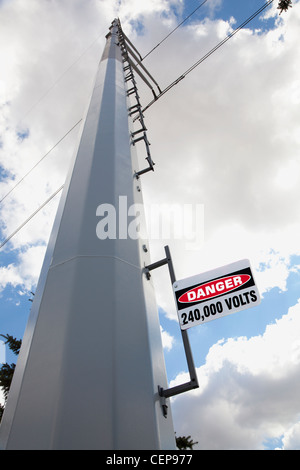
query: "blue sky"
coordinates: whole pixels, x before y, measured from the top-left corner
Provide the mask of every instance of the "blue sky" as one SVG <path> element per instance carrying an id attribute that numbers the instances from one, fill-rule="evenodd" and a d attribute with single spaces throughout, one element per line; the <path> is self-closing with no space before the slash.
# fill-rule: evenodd
<path id="1" fill-rule="evenodd" d="M 300 293 L 299 208 L 299 113 L 300 93 L 298 48 L 300 11 L 299 2 L 293 2 L 293 8 L 279 17 L 275 0 L 270 7 L 145 113 L 153 157 L 156 164 L 154 179 L 144 178 L 144 199 L 146 204 L 185 202 L 204 205 L 204 244 L 196 251 L 186 249 L 186 240 L 150 240 L 153 262 L 163 256 L 163 246 L 169 243 L 177 278 L 182 279 L 245 258 L 250 259 L 262 300 L 259 306 L 189 329 L 189 335 L 200 384 L 200 389 L 177 397 L 171 403 L 177 434 L 189 434 L 200 443 L 198 448 L 300 448 L 300 408 L 298 402 L 300 386 L 295 377 L 300 365 L 300 331 L 298 318 Z M 0 59 L 5 66 L 0 89 L 0 199 L 81 117 L 86 106 L 107 29 L 113 18 L 119 14 L 126 33 L 143 54 L 149 51 L 185 17 L 199 5 L 198 1 L 126 0 L 122 2 L 70 0 L 47 2 L 29 0 L 25 8 L 20 0 L 0 3 L 0 20 L 4 27 L 0 34 Z M 0 252 L 0 332 L 21 338 L 24 332 L 40 268 L 58 202 L 56 199 L 21 230 Z M 146 65 L 164 88 L 262 5 L 263 1 L 209 0 L 194 16 L 147 58 Z M 1 205 L 1 241 L 11 233 L 63 183 L 77 135 L 75 129 Z M 187 371 L 170 283 L 166 271 L 153 273 L 165 346 L 165 356 L 168 378 L 171 383 L 181 383 Z M 151 98 L 140 84 L 142 101 L 145 105 Z M 15 362 L 15 356 L 7 351 L 7 362 Z"/>

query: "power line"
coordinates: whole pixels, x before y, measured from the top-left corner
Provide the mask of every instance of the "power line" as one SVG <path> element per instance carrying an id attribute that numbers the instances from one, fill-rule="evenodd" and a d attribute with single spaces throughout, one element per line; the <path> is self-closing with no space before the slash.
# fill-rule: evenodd
<path id="1" fill-rule="evenodd" d="M 270 5 L 275 0 L 270 0 L 265 4 L 258 10 L 254 13 L 230 34 L 220 42 L 200 59 L 169 85 L 154 99 L 144 108 L 143 108 L 142 112 L 146 111 L 153 104 L 161 97 L 177 84 L 183 79 L 198 66 L 223 45 L 251 21 Z"/>
<path id="2" fill-rule="evenodd" d="M 0 205 L 6 198 L 29 174 L 40 164 L 42 160 L 54 150 L 67 136 L 72 130 L 76 128 L 78 124 L 82 121 L 82 117 L 62 138 L 39 160 L 21 179 L 17 182 L 13 188 L 11 188 L 9 192 L 0 200 Z"/>
<path id="3" fill-rule="evenodd" d="M 100 38 L 105 33 L 103 32 L 95 39 L 93 41 L 77 58 L 56 80 L 33 105 L 29 108 L 25 114 L 21 119 L 21 123 L 24 119 L 24 118 L 28 116 L 31 112 L 48 94 L 60 81 L 70 70 L 74 65 L 78 63 L 81 59 L 87 52 Z"/>
<path id="4" fill-rule="evenodd" d="M 41 102 L 44 98 L 54 87 L 72 67 L 76 64 L 104 33 L 101 33 L 81 54 L 58 78 L 45 93 L 41 96 L 37 102 L 33 104 L 23 117 L 23 119 L 32 111 L 35 106 Z M 44 207 L 61 191 L 64 185 L 63 185 L 53 194 L 27 219 L 8 237 L 0 244 L 0 249 L 14 236 Z M 51 151 L 61 143 L 64 139 L 82 120 L 82 118 L 51 148 L 27 173 L 26 173 L 6 195 L 0 200 L 0 205 L 6 197 L 22 182 Z"/>
<path id="5" fill-rule="evenodd" d="M 0 249 L 12 238 L 31 220 L 34 216 L 52 200 L 63 188 L 64 186 L 63 184 L 59 189 L 54 192 L 41 206 L 29 217 L 11 234 L 1 243 L 0 244 Z"/>
<path id="6" fill-rule="evenodd" d="M 181 22 L 162 40 L 145 55 L 141 60 L 142 61 L 147 57 L 157 48 L 167 39 L 183 24 L 199 9 L 209 0 L 205 0 L 195 9 Z"/>

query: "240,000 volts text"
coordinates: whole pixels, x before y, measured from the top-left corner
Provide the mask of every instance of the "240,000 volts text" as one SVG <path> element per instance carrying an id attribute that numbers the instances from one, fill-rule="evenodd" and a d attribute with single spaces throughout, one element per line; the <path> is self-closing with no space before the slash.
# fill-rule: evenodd
<path id="1" fill-rule="evenodd" d="M 188 312 L 184 312 L 181 314 L 182 324 L 186 325 L 190 322 L 199 321 L 203 321 L 207 318 L 214 315 L 223 313 L 223 306 L 222 302 L 218 301 L 215 303 L 211 303 L 208 305 L 204 305 L 201 313 L 199 308 L 196 308 Z M 255 291 L 251 290 L 250 292 L 245 292 L 241 294 L 225 299 L 226 306 L 230 311 L 233 307 L 238 308 L 251 302 L 256 302 L 257 298 Z"/>

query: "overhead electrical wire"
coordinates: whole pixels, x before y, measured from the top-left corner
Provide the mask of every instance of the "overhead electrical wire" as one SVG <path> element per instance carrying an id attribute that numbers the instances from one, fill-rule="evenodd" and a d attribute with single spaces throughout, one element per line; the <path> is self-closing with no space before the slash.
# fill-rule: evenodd
<path id="1" fill-rule="evenodd" d="M 26 113 L 23 117 L 22 120 L 39 104 L 54 87 L 63 77 L 86 53 L 99 39 L 104 33 L 101 33 L 81 54 L 58 78 L 51 86 L 31 107 Z M 0 205 L 5 199 L 36 167 L 55 147 L 61 143 L 64 139 L 82 120 L 81 118 L 51 149 L 28 171 L 4 197 L 0 201 Z M 19 227 L 8 237 L 0 244 L 0 249 L 14 236 L 46 205 L 63 189 L 63 185 L 49 198 Z"/>
<path id="2" fill-rule="evenodd" d="M 0 242 L 0 249 L 24 227 L 32 218 L 52 200 L 63 188 L 64 186 L 63 184 L 59 189 L 54 192 L 41 206 L 24 221 L 21 225 L 2 242 Z M 27 177 L 48 154 L 64 140 L 67 136 L 82 120 L 82 118 L 54 145 L 32 168 L 17 182 L 17 184 L 0 200 L 0 204 L 26 177 Z"/>
<path id="3" fill-rule="evenodd" d="M 64 183 L 60 188 L 55 191 L 42 205 L 32 214 L 12 233 L 2 242 L 0 244 L 0 249 L 12 238 L 31 220 L 34 216 L 52 200 L 63 188 L 64 187 Z"/>
<path id="4" fill-rule="evenodd" d="M 142 111 L 143 112 L 147 110 L 150 107 L 160 98 L 176 85 L 197 67 L 202 63 L 215 52 L 223 45 L 243 28 L 251 21 L 269 6 L 275 0 L 270 0 L 261 7 L 231 33 L 220 42 L 201 58 L 169 85 L 146 106 Z"/>
<path id="5" fill-rule="evenodd" d="M 104 33 L 100 33 L 94 40 L 80 55 L 57 79 L 43 95 L 31 106 L 23 117 L 22 120 L 39 104 L 54 87 L 63 77 L 86 53 L 99 39 Z M 0 249 L 13 237 L 45 206 L 61 191 L 64 185 L 63 185 L 54 193 L 32 214 L 10 235 L 2 242 L 0 242 Z M 28 176 L 47 155 L 64 140 L 67 136 L 82 120 L 82 118 L 51 148 L 25 175 L 24 175 L 4 197 L 0 200 L 0 205 L 10 193 Z"/>
<path id="6" fill-rule="evenodd" d="M 26 113 L 23 117 L 22 120 L 39 104 L 54 87 L 63 77 L 86 53 L 99 39 L 104 33 L 101 33 L 80 55 L 58 78 L 51 86 L 31 107 Z M 64 139 L 82 120 L 82 118 L 51 148 L 27 173 L 26 173 L 4 197 L 0 200 L 0 204 L 4 201 L 7 196 L 23 181 L 50 152 L 61 143 Z M 27 220 L 2 242 L 0 244 L 0 249 L 14 236 L 44 207 L 61 191 L 64 185 L 63 185 L 38 208 Z"/>
<path id="7" fill-rule="evenodd" d="M 154 47 L 142 58 L 141 57 L 141 61 L 142 61 L 147 57 L 156 49 L 166 40 L 183 24 L 199 9 L 209 0 L 205 0 L 195 9 L 182 21 L 167 35 Z"/>
<path id="8" fill-rule="evenodd" d="M 89 46 L 78 56 L 76 60 L 74 60 L 68 68 L 64 70 L 64 71 L 52 84 L 36 102 L 32 104 L 32 105 L 22 117 L 20 122 L 22 122 L 33 110 L 49 93 L 60 81 L 72 68 L 74 65 L 78 63 L 87 52 L 100 38 L 104 33 L 103 31 L 101 34 L 97 36 Z"/>
<path id="9" fill-rule="evenodd" d="M 49 155 L 65 138 L 70 134 L 73 129 L 75 129 L 82 120 L 82 118 L 62 137 L 40 160 L 20 179 L 9 191 L 9 192 L 4 195 L 0 201 L 0 204 L 5 200 L 7 196 L 9 196 L 22 181 L 39 165 L 45 157 Z"/>

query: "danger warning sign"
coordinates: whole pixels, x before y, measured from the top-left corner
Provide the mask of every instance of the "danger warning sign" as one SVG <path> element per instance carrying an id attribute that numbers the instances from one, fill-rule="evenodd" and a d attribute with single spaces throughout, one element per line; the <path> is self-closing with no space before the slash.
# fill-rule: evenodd
<path id="1" fill-rule="evenodd" d="M 260 303 L 260 298 L 251 269 L 249 260 L 244 259 L 217 269 L 175 282 L 173 288 L 179 319 L 181 329 L 186 329 L 257 305 Z"/>

